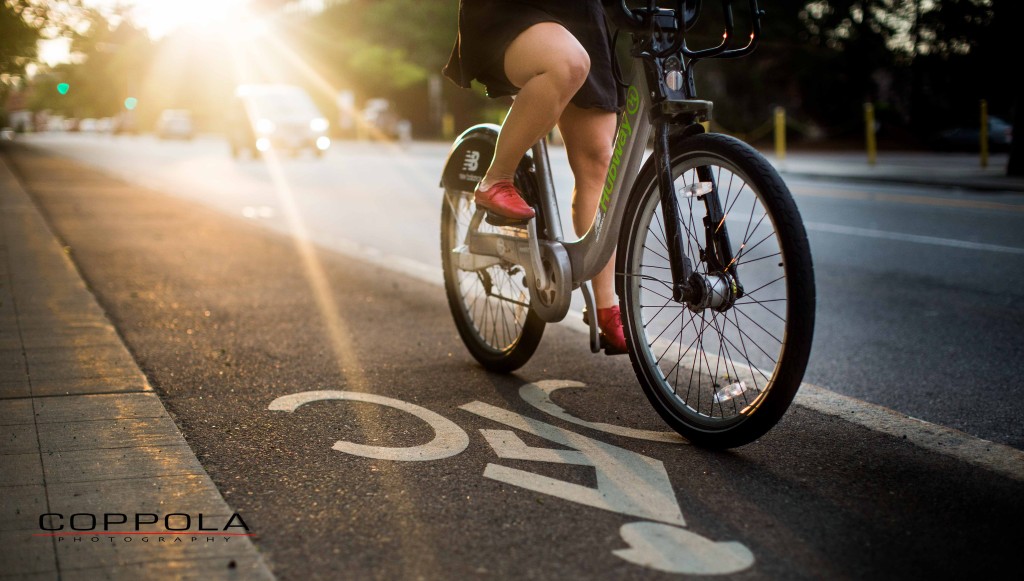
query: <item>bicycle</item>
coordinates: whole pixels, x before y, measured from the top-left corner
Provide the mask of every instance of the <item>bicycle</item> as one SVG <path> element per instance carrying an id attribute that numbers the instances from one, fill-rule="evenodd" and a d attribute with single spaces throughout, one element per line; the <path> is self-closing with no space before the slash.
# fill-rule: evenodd
<path id="1" fill-rule="evenodd" d="M 607 15 L 629 37 L 631 67 L 618 73 L 627 93 L 599 210 L 589 231 L 577 241 L 564 240 L 545 139 L 539 142 L 522 158 L 513 181 L 538 214 L 525 224 L 510 224 L 473 207 L 472 193 L 492 156 L 499 126 L 488 124 L 473 126 L 456 138 L 442 176 L 441 244 L 446 294 L 459 334 L 472 355 L 488 370 L 509 373 L 526 363 L 538 347 L 545 325 L 565 318 L 573 289 L 580 288 L 589 312 L 595 312 L 589 281 L 616 253 L 615 280 L 632 367 L 648 399 L 666 423 L 695 445 L 726 449 L 752 442 L 772 428 L 787 410 L 801 382 L 809 356 L 814 326 L 815 293 L 812 262 L 806 233 L 791 194 L 775 170 L 755 149 L 731 137 L 706 133 L 702 123 L 711 119 L 712 102 L 696 99 L 693 68 L 702 59 L 743 57 L 753 51 L 760 37 L 762 11 L 749 0 L 751 34 L 746 46 L 731 48 L 734 25 L 732 0 L 721 0 L 726 30 L 720 45 L 693 51 L 684 39 L 700 13 L 700 0 L 678 0 L 668 9 L 651 0 L 645 8 L 630 9 L 622 0 Z M 589 317 L 591 351 L 601 350 L 595 318 Z M 644 162 L 645 148 L 653 132 L 653 154 Z"/>

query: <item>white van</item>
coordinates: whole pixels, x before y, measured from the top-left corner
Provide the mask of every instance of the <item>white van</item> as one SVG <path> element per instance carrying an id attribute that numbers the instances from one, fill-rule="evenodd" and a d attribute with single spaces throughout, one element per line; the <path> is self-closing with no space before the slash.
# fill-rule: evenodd
<path id="1" fill-rule="evenodd" d="M 317 108 L 308 94 L 301 87 L 282 84 L 250 84 L 238 86 L 234 101 L 228 120 L 228 135 L 233 156 L 238 157 L 244 151 L 248 151 L 254 156 L 272 149 L 294 152 L 310 148 L 318 157 L 330 147 L 331 142 L 328 136 L 329 122 Z"/>

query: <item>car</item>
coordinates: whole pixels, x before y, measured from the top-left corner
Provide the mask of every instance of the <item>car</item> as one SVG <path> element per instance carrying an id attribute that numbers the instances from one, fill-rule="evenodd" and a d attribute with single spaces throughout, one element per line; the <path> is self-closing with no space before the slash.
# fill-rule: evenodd
<path id="1" fill-rule="evenodd" d="M 194 127 L 191 112 L 187 110 L 175 109 L 170 109 L 162 111 L 157 123 L 156 130 L 157 136 L 161 139 L 178 139 L 191 140 L 194 136 Z"/>
<path id="2" fill-rule="evenodd" d="M 282 84 L 247 84 L 238 86 L 228 118 L 228 138 L 233 156 L 239 158 L 245 151 L 254 156 L 273 150 L 291 153 L 309 149 L 319 158 L 330 146 L 329 122 L 317 108 L 306 91 L 298 86 Z"/>
<path id="3" fill-rule="evenodd" d="M 949 151 L 980 151 L 980 126 L 965 126 L 953 128 L 943 131 L 937 135 L 935 143 L 938 148 Z M 1013 129 L 1009 123 L 997 116 L 989 116 L 988 124 L 989 149 L 993 151 L 1008 151 L 1011 145 Z"/>

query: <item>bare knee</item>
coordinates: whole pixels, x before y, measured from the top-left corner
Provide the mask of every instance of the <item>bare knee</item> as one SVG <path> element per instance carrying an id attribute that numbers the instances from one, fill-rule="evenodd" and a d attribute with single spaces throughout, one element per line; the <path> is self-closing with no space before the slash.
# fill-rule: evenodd
<path id="1" fill-rule="evenodd" d="M 589 74 L 590 66 L 590 57 L 581 46 L 579 51 L 571 50 L 545 62 L 543 67 L 536 72 L 535 78 L 543 78 L 554 86 L 563 101 L 569 101 L 584 84 Z"/>
<path id="2" fill-rule="evenodd" d="M 552 68 L 551 73 L 560 79 L 562 85 L 573 94 L 583 86 L 589 74 L 591 63 L 588 53 L 580 46 L 578 50 L 573 50 L 563 56 Z"/>
<path id="3" fill-rule="evenodd" d="M 556 90 L 567 101 L 581 88 L 590 72 L 591 61 L 586 49 L 566 30 L 560 25 L 553 23 L 540 23 L 528 29 L 513 41 L 506 51 L 504 63 L 506 75 L 515 86 L 523 90 L 529 82 L 541 77 L 548 83 L 552 83 Z"/>

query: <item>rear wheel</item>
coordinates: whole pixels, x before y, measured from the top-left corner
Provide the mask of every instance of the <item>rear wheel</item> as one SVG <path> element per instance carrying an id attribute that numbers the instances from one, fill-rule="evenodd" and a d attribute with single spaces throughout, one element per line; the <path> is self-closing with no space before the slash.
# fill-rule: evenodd
<path id="1" fill-rule="evenodd" d="M 454 251 L 467 243 L 467 237 L 476 209 L 470 192 L 445 189 L 441 216 L 441 247 L 443 272 L 447 297 L 458 332 L 469 351 L 484 367 L 491 371 L 507 373 L 519 368 L 527 362 L 536 350 L 546 325 L 530 307 L 530 293 L 525 284 L 525 271 L 521 266 L 502 261 L 486 267 L 471 269 L 461 269 Z M 478 232 L 525 236 L 524 229 L 493 226 L 481 220 Z M 516 179 L 518 187 L 527 178 L 521 170 Z"/>
<path id="2" fill-rule="evenodd" d="M 752 441 L 767 432 L 784 414 L 800 385 L 809 355 L 813 331 L 815 300 L 812 262 L 805 231 L 792 197 L 778 174 L 756 151 L 740 141 L 720 135 L 698 135 L 675 143 L 671 154 L 675 191 L 681 211 L 685 251 L 696 273 L 705 280 L 721 281 L 721 289 L 743 288 L 738 297 L 712 307 L 672 300 L 673 287 L 656 173 L 651 168 L 641 174 L 629 201 L 619 243 L 618 272 L 623 274 L 620 291 L 625 330 L 634 369 L 649 400 L 668 424 L 695 444 L 716 448 L 736 447 Z M 730 286 L 734 279 L 713 264 L 703 221 L 708 216 L 707 175 L 712 176 L 717 186 L 734 259 L 739 287 Z M 703 181 L 698 176 L 698 168 L 709 168 Z"/>

